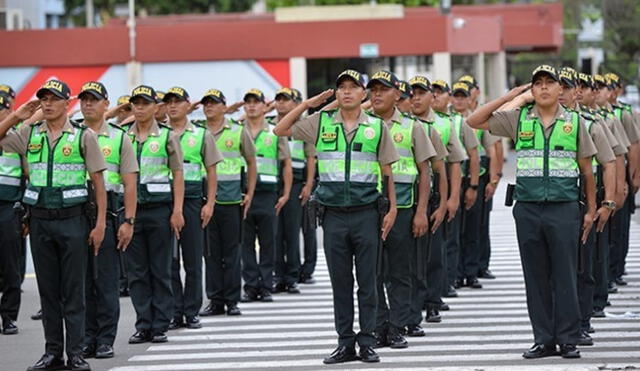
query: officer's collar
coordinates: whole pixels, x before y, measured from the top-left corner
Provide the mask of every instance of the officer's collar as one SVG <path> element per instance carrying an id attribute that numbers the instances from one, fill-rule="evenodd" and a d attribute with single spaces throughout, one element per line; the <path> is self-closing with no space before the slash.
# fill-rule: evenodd
<path id="1" fill-rule="evenodd" d="M 429 108 L 427 116 L 424 120 L 424 121 L 429 122 L 435 122 L 435 111 L 431 108 Z"/>
<path id="2" fill-rule="evenodd" d="M 366 125 L 366 126 L 370 125 L 369 117 L 365 112 L 365 111 L 361 109 L 357 121 L 359 126 L 360 125 Z M 342 116 L 342 110 L 338 109 L 335 114 L 334 117 L 334 123 L 337 123 L 344 124 L 344 120 Z"/>
<path id="3" fill-rule="evenodd" d="M 555 122 L 560 119 L 566 121 L 571 121 L 571 115 L 570 111 L 566 110 L 562 105 L 558 103 L 556 113 L 553 122 Z M 532 108 L 527 115 L 527 119 L 539 119 L 541 122 L 541 118 L 536 105 L 534 104 Z"/>
<path id="4" fill-rule="evenodd" d="M 269 130 L 269 124 L 266 119 L 267 118 L 263 118 L 262 123 L 261 131 L 265 131 L 268 132 Z M 247 129 L 251 129 L 251 125 L 246 118 L 244 121 L 243 119 L 243 127 L 244 125 Z"/>
<path id="5" fill-rule="evenodd" d="M 75 130 L 68 117 L 63 126 L 62 131 L 67 133 L 72 134 L 76 131 Z M 38 129 L 38 133 L 41 133 L 49 131 L 49 129 L 48 125 L 45 120 L 42 125 L 40 125 Z"/>
<path id="6" fill-rule="evenodd" d="M 396 123 L 401 124 L 402 120 L 402 116 L 400 112 L 397 108 L 394 107 L 394 110 L 392 115 L 387 121 L 383 120 L 387 125 L 391 125 L 394 123 Z"/>
<path id="7" fill-rule="evenodd" d="M 160 131 L 159 126 L 156 120 L 154 119 L 151 124 L 148 135 L 151 136 L 158 136 L 160 135 Z M 129 135 L 133 135 L 137 136 L 139 132 L 138 127 L 137 128 L 138 123 L 134 122 L 129 129 L 128 132 Z"/>
<path id="8" fill-rule="evenodd" d="M 103 120 L 98 132 L 96 132 L 97 135 L 102 136 L 109 136 L 109 124 L 104 120 Z"/>

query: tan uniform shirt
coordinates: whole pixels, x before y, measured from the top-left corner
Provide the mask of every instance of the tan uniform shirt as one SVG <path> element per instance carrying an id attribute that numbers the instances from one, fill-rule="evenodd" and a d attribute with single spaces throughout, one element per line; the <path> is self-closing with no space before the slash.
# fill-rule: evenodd
<path id="1" fill-rule="evenodd" d="M 183 154 L 181 148 L 179 135 L 178 137 L 174 131 L 170 131 L 169 137 L 167 143 L 167 151 L 169 156 L 168 161 L 169 168 L 173 171 L 182 171 L 183 167 Z M 143 140 L 139 137 L 138 123 L 134 122 L 127 130 L 127 133 L 134 136 L 136 142 L 137 142 L 141 145 L 147 140 L 152 137 L 156 137 L 160 135 L 160 128 L 157 122 L 154 120 L 151 125 L 147 138 Z"/>
<path id="2" fill-rule="evenodd" d="M 304 141 L 315 146 L 320 123 L 320 112 L 317 112 L 300 120 L 292 127 L 292 138 Z M 390 136 L 388 129 L 386 125 L 382 125 L 382 133 L 377 156 L 378 160 L 381 165 L 387 165 L 397 161 L 399 156 Z M 358 118 L 358 125 L 353 126 L 349 131 L 345 128 L 346 139 L 349 141 L 353 138 L 360 124 L 368 122 L 369 117 L 362 109 Z M 333 116 L 334 123 L 344 123 L 340 109 Z"/>
<path id="3" fill-rule="evenodd" d="M 306 142 L 304 142 L 304 147 L 303 145 L 304 152 L 306 157 L 314 157 L 317 155 L 315 145 L 315 143 L 313 144 Z M 274 124 L 278 124 L 279 120 L 277 116 L 272 119 L 272 120 Z"/>
<path id="4" fill-rule="evenodd" d="M 482 135 L 481 137 L 481 141 L 480 141 L 485 150 L 491 146 L 493 146 L 496 142 L 500 141 L 500 137 L 493 135 L 487 130 L 485 130 Z"/>
<path id="5" fill-rule="evenodd" d="M 615 160 L 615 156 L 610 143 L 603 129 L 604 125 L 595 122 L 590 126 L 589 133 L 597 150 L 596 157 L 598 163 L 603 164 L 610 162 Z"/>
<path id="6" fill-rule="evenodd" d="M 412 147 L 414 159 L 416 164 L 426 161 L 437 154 L 435 149 L 429 138 L 427 137 L 421 122 L 416 120 L 416 121 L 412 129 Z M 389 120 L 383 120 L 385 124 L 389 127 L 394 123 L 401 123 L 402 117 L 399 110 L 395 108 L 393 114 Z"/>
<path id="7" fill-rule="evenodd" d="M 623 109 L 620 121 L 628 137 L 631 144 L 632 144 L 640 140 L 640 133 L 639 129 L 635 123 L 635 121 L 633 117 L 630 113 Z"/>
<path id="8" fill-rule="evenodd" d="M 139 172 L 139 166 L 137 162 L 136 154 L 134 152 L 133 147 L 129 138 L 126 132 L 123 132 L 124 136 L 121 144 L 120 153 L 120 174 L 127 174 Z M 99 129 L 96 133 L 98 137 L 103 136 L 108 137 L 110 128 L 108 123 L 103 121 L 103 122 Z"/>
<path id="9" fill-rule="evenodd" d="M 448 154 L 445 162 L 452 163 L 461 162 L 467 159 L 466 152 L 461 142 L 460 141 L 454 126 L 453 120 L 449 120 L 451 128 L 451 133 L 450 137 L 449 142 L 446 147 Z M 425 121 L 430 122 L 435 122 L 435 113 L 431 108 Z M 477 137 L 474 145 L 477 147 Z"/>
<path id="10" fill-rule="evenodd" d="M 255 158 L 256 150 L 255 145 L 253 141 L 249 132 L 243 129 L 240 136 L 240 144 L 239 149 L 242 156 L 247 160 L 251 158 Z M 231 128 L 231 124 L 225 120 L 222 126 L 217 131 L 213 131 L 212 127 L 208 127 L 214 138 L 217 141 L 222 134 L 224 130 L 228 130 Z"/>
<path id="11" fill-rule="evenodd" d="M 520 113 L 520 109 L 514 109 L 516 110 L 498 111 L 493 113 L 488 121 L 490 132 L 495 135 L 499 136 L 510 137 L 515 143 L 517 138 L 518 125 Z M 580 117 L 579 122 L 580 128 L 578 142 L 579 140 L 578 157 L 581 158 L 590 157 L 596 154 L 597 150 L 585 126 L 582 118 Z M 558 103 L 558 107 L 555 118 L 556 120 L 565 115 L 567 111 Z M 555 124 L 544 127 L 544 134 L 546 138 L 550 135 Z M 529 114 L 541 120 L 535 105 Z"/>
<path id="12" fill-rule="evenodd" d="M 288 144 L 288 139 L 285 137 L 278 137 L 278 160 L 291 159 L 290 150 Z M 259 132 L 254 136 L 252 132 L 251 126 L 246 119 L 243 123 L 244 129 L 250 136 L 255 144 L 255 140 Z M 262 131 L 268 132 L 270 128 L 266 120 L 263 120 L 262 125 Z"/>
<path id="13" fill-rule="evenodd" d="M 81 142 L 81 150 L 85 163 L 86 168 L 89 173 L 95 173 L 106 169 L 106 163 L 99 146 L 95 132 L 89 129 L 83 131 Z M 17 130 L 10 130 L 0 142 L 0 146 L 8 152 L 14 152 L 26 157 L 30 135 L 32 129 L 32 125 L 23 125 Z M 46 132 L 49 144 L 49 148 L 53 148 L 60 138 L 63 132 L 72 133 L 75 131 L 75 127 L 67 119 L 61 131 L 55 135 L 50 131 L 46 122 L 42 124 L 36 129 L 39 133 Z"/>
<path id="14" fill-rule="evenodd" d="M 201 155 L 205 168 L 212 166 L 223 160 L 222 155 L 217 147 L 213 136 L 209 130 L 205 130 L 205 134 L 203 144 L 201 150 Z M 183 132 L 179 132 L 174 128 L 175 135 L 179 138 L 181 138 L 184 131 L 192 132 L 196 129 L 195 125 L 188 121 L 187 121 Z"/>

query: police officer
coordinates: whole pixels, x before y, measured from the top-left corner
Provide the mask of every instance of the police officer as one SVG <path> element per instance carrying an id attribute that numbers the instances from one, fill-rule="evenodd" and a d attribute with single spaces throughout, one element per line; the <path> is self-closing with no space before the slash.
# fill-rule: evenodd
<path id="1" fill-rule="evenodd" d="M 324 245 L 333 292 L 335 325 L 339 336 L 338 347 L 330 356 L 323 360 L 326 365 L 356 360 L 355 343 L 359 345 L 359 359 L 364 362 L 379 362 L 379 358 L 373 348 L 375 344 L 374 332 L 376 323 L 376 263 L 380 237 L 372 232 L 372 225 L 381 227 L 381 239 L 385 240 L 394 223 L 397 211 L 391 166 L 399 158 L 387 129 L 380 118 L 368 115 L 359 107 L 366 95 L 364 77 L 356 70 L 345 70 L 336 79 L 338 109 L 313 114 L 293 125 L 295 121 L 305 110 L 319 106 L 333 94 L 333 89 L 329 89 L 299 105 L 279 122 L 275 131 L 277 135 L 288 136 L 316 145 L 318 160 L 319 183 L 315 195 L 324 209 L 323 216 Z M 353 258 L 357 271 L 360 332 L 356 334 L 353 330 Z M 389 212 L 381 209 L 376 213 L 376 203 L 381 195 L 377 190 L 380 175 L 388 177 Z"/>
<path id="2" fill-rule="evenodd" d="M 242 270 L 245 294 L 241 300 L 246 302 L 260 300 L 266 302 L 272 302 L 274 258 L 275 235 L 277 228 L 277 217 L 289 198 L 292 182 L 292 169 L 290 152 L 286 138 L 278 138 L 273 132 L 273 125 L 269 125 L 265 119 L 265 110 L 266 106 L 264 94 L 259 89 L 251 89 L 244 96 L 246 120 L 243 121 L 244 129 L 249 132 L 256 146 L 257 174 L 256 192 L 246 219 L 243 226 L 242 255 Z M 256 255 L 255 240 L 257 236 L 260 245 L 259 262 Z M 278 177 L 281 173 L 283 181 L 282 189 L 279 190 Z"/>
<path id="3" fill-rule="evenodd" d="M 420 325 L 423 319 L 422 310 L 427 305 L 427 315 L 430 309 L 441 306 L 440 296 L 442 291 L 444 260 L 443 252 L 444 228 L 440 228 L 447 212 L 448 190 L 448 178 L 444 162 L 449 153 L 438 131 L 433 126 L 434 122 L 431 105 L 434 98 L 430 81 L 424 76 L 415 76 L 408 81 L 412 89 L 411 101 L 412 105 L 412 112 L 421 122 L 438 155 L 431 160 L 431 166 L 433 173 L 438 175 L 438 184 L 433 184 L 431 198 L 429 202 L 429 215 L 431 236 L 428 237 L 429 253 L 426 259 L 426 274 L 423 278 L 416 270 L 412 276 L 412 288 L 410 317 L 407 323 L 407 335 L 411 337 L 424 336 L 424 332 Z M 437 315 L 432 311 L 430 318 L 437 320 Z M 436 180 L 435 175 L 432 179 L 432 184 Z"/>
<path id="4" fill-rule="evenodd" d="M 179 238 L 180 242 L 178 251 L 174 251 L 172 266 L 172 285 L 174 300 L 174 313 L 169 329 L 176 329 L 184 326 L 191 329 L 200 328 L 201 324 L 198 315 L 202 302 L 202 259 L 204 248 L 205 228 L 213 215 L 217 183 L 216 172 L 216 164 L 221 161 L 222 157 L 216 146 L 212 135 L 203 127 L 189 122 L 187 114 L 191 106 L 188 92 L 182 87 L 171 87 L 162 99 L 166 106 L 170 124 L 174 135 L 179 137 L 184 160 L 183 171 L 185 182 L 185 199 L 183 207 L 185 226 Z M 180 250 L 185 272 L 185 282 L 183 287 L 180 274 Z"/>
<path id="5" fill-rule="evenodd" d="M 486 201 L 492 197 L 495 191 L 498 180 L 495 163 L 495 144 L 499 138 L 483 130 L 474 130 L 478 141 L 477 153 L 479 158 L 478 185 L 476 201 L 473 205 L 460 212 L 463 223 L 459 234 L 460 250 L 458 265 L 457 281 L 453 288 L 458 288 L 464 285 L 473 288 L 482 288 L 477 279 L 481 248 L 481 236 L 483 229 L 487 227 L 485 218 L 487 205 Z M 471 101 L 471 92 L 470 85 L 464 82 L 456 82 L 452 88 L 452 107 L 454 111 L 453 118 L 458 133 L 465 133 L 468 126 L 464 120 L 470 113 Z"/>
<path id="6" fill-rule="evenodd" d="M 113 346 L 116 335 L 120 311 L 119 299 L 120 257 L 119 251 L 125 250 L 132 239 L 136 205 L 136 182 L 138 166 L 131 143 L 124 130 L 115 125 L 106 123 L 103 116 L 109 105 L 107 90 L 102 83 L 93 81 L 84 84 L 79 95 L 81 109 L 84 119 L 82 123 L 97 134 L 99 144 L 107 165 L 104 175 L 105 187 L 107 191 L 107 215 L 104 241 L 96 259 L 90 259 L 88 264 L 86 286 L 86 317 L 83 353 L 84 358 L 110 358 L 114 356 Z M 94 268 L 98 273 L 97 278 L 93 276 Z"/>
<path id="7" fill-rule="evenodd" d="M 528 84 L 514 89 L 507 94 L 478 108 L 467 120 L 472 127 L 491 131 L 494 135 L 510 137 L 515 143 L 518 156 L 514 197 L 518 202 L 513 208 L 526 288 L 529 315 L 533 329 L 535 344 L 523 354 L 524 358 L 539 358 L 558 354 L 555 346 L 560 344 L 560 355 L 564 358 L 579 358 L 580 354 L 576 347 L 580 330 L 580 317 L 577 293 L 577 260 L 579 243 L 585 244 L 595 217 L 608 219 L 611 210 L 606 207 L 596 208 L 594 180 L 591 165 L 591 157 L 596 154 L 596 149 L 579 114 L 564 109 L 557 101 L 562 91 L 556 69 L 546 64 L 536 68 L 532 74 L 532 95 L 534 102 L 519 109 L 495 112 L 499 107 L 515 98 L 529 88 Z M 581 173 L 584 180 L 583 185 L 587 207 L 583 217 L 580 212 L 578 179 Z"/>
<path id="8" fill-rule="evenodd" d="M 435 149 L 426 135 L 422 124 L 410 115 L 402 114 L 395 106 L 400 97 L 399 81 L 393 73 L 384 70 L 375 73 L 367 85 L 374 114 L 381 118 L 388 128 L 394 144 L 400 156 L 400 160 L 392 164 L 398 209 L 396 221 L 383 245 L 384 250 L 381 270 L 377 278 L 378 303 L 376 327 L 376 347 L 406 348 L 408 344 L 403 334 L 410 315 L 412 270 L 416 270 L 411 263 L 416 256 L 424 257 L 428 248 L 423 244 L 417 246 L 417 238 L 422 237 L 428 230 L 427 209 L 429 190 L 429 169 L 428 160 L 436 155 Z M 385 297 L 385 288 L 388 295 L 389 306 Z M 415 249 L 423 249 L 419 253 Z"/>
<path id="9" fill-rule="evenodd" d="M 396 102 L 396 108 L 402 113 L 411 114 L 411 102 L 412 90 L 410 85 L 407 81 L 399 80 L 398 85 L 398 89 L 400 92 L 400 99 Z"/>
<path id="10" fill-rule="evenodd" d="M 256 173 L 255 145 L 249 133 L 236 121 L 225 118 L 226 99 L 223 93 L 216 89 L 209 89 L 200 101 L 206 120 L 204 124 L 213 135 L 217 146 L 224 159 L 217 167 L 218 185 L 216 199 L 216 216 L 208 227 L 211 253 L 205 256 L 206 267 L 205 286 L 207 296 L 210 301 L 206 307 L 200 312 L 201 316 L 221 315 L 225 313 L 225 305 L 227 315 L 240 315 L 241 312 L 237 305 L 241 297 L 241 270 L 240 261 L 241 225 L 247 214 L 255 191 Z M 243 166 L 247 168 L 246 191 L 242 186 Z"/>
<path id="11" fill-rule="evenodd" d="M 106 166 L 94 132 L 69 121 L 66 113 L 69 105 L 70 91 L 66 83 L 56 80 L 49 80 L 35 93 L 39 100 L 28 102 L 6 118 L 0 125 L 0 137 L 3 150 L 25 155 L 29 164 L 30 178 L 22 200 L 30 206 L 30 229 L 32 253 L 42 308 L 46 344 L 45 355 L 28 370 L 60 369 L 64 367 L 63 356 L 65 345 L 63 325 L 66 331 L 67 368 L 74 370 L 89 370 L 90 366 L 83 358 L 81 348 L 84 333 L 85 311 L 84 283 L 87 266 L 87 235 L 94 254 L 98 253 L 105 233 L 106 197 L 102 172 Z M 88 200 L 87 171 L 94 188 L 97 207 L 96 226 L 89 232 L 88 220 L 85 214 L 85 205 Z M 45 120 L 32 125 L 24 125 L 16 131 L 8 131 L 11 127 L 32 116 L 40 104 Z"/>
<path id="12" fill-rule="evenodd" d="M 299 239 L 303 213 L 303 207 L 309 199 L 314 185 L 315 167 L 315 148 L 311 145 L 302 141 L 289 139 L 288 143 L 291 155 L 291 159 L 293 178 L 290 197 L 278 217 L 278 227 L 276 235 L 275 284 L 274 291 L 295 294 L 300 292 L 297 286 L 300 276 L 300 243 Z M 277 116 L 268 120 L 274 125 L 296 106 L 296 93 L 291 89 L 286 87 L 277 91 L 275 97 L 275 108 Z"/>
<path id="13" fill-rule="evenodd" d="M 179 137 L 172 132 L 171 128 L 156 122 L 155 118 L 158 100 L 155 90 L 150 86 L 142 85 L 133 89 L 130 100 L 132 104 L 135 122 L 125 128 L 131 140 L 140 168 L 137 186 L 138 203 L 133 239 L 126 253 L 127 269 L 131 300 L 136 311 L 136 331 L 129 339 L 130 344 L 149 342 L 167 342 L 166 332 L 174 311 L 171 277 L 172 247 L 172 236 L 179 236 L 184 225 L 183 208 L 184 189 L 183 158 Z"/>
<path id="14" fill-rule="evenodd" d="M 108 110 L 105 114 L 106 119 L 110 120 L 110 123 L 120 126 L 124 124 L 125 120 L 129 119 L 132 115 L 132 110 L 131 105 L 129 101 L 130 97 L 129 95 L 122 95 L 117 99 L 116 106 Z"/>
<path id="15" fill-rule="evenodd" d="M 168 122 L 167 107 L 163 100 L 165 95 L 165 92 L 161 91 L 156 91 L 158 103 L 157 106 L 157 110 L 155 114 L 155 118 L 156 122 L 161 124 L 165 124 Z"/>
<path id="16" fill-rule="evenodd" d="M 19 330 L 16 323 L 20 306 L 21 294 L 21 256 L 22 222 L 21 217 L 23 208 L 20 203 L 24 189 L 24 178 L 22 166 L 22 157 L 17 153 L 1 150 L 0 155 L 0 221 L 4 227 L 0 232 L 0 239 L 2 246 L 0 250 L 0 314 L 2 321 L 1 333 L 6 335 L 17 334 Z M 0 121 L 6 119 L 11 113 L 10 97 L 0 93 Z"/>

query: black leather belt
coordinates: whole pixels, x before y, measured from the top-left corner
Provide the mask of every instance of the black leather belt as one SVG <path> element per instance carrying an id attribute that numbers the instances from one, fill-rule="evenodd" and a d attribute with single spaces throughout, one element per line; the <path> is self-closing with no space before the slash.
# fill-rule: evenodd
<path id="1" fill-rule="evenodd" d="M 78 216 L 84 214 L 84 209 L 83 205 L 79 205 L 71 207 L 60 209 L 31 208 L 30 213 L 31 217 L 47 220 L 64 219 L 73 217 Z"/>
<path id="2" fill-rule="evenodd" d="M 368 210 L 376 210 L 376 206 L 375 202 L 370 204 L 354 206 L 347 206 L 341 207 L 329 206 L 325 206 L 326 210 L 338 212 L 350 213 Z"/>

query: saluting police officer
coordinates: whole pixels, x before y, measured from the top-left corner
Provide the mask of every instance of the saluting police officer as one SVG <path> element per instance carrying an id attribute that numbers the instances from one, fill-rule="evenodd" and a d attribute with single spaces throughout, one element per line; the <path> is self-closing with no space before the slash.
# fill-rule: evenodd
<path id="1" fill-rule="evenodd" d="M 214 212 L 215 198 L 217 185 L 216 164 L 223 159 L 216 146 L 212 135 L 203 127 L 189 122 L 187 114 L 191 107 L 188 91 L 180 87 L 171 87 L 162 99 L 166 106 L 170 124 L 174 135 L 179 138 L 183 155 L 183 174 L 185 185 L 185 192 L 183 210 L 185 225 L 179 237 L 179 250 L 173 251 L 172 274 L 172 285 L 174 300 L 174 314 L 168 329 L 176 329 L 182 327 L 193 329 L 202 327 L 198 316 L 202 303 L 202 258 L 204 249 L 205 227 L 209 224 Z M 180 251 L 185 272 L 185 282 L 183 287 L 180 274 Z"/>
<path id="2" fill-rule="evenodd" d="M 105 123 L 104 115 L 109 105 L 107 90 L 102 83 L 93 81 L 84 84 L 79 95 L 81 111 L 84 119 L 82 123 L 97 134 L 100 147 L 108 167 L 104 172 L 105 187 L 107 192 L 107 215 L 104 241 L 96 260 L 89 260 L 86 284 L 86 317 L 83 352 L 84 358 L 111 358 L 114 354 L 113 347 L 116 335 L 120 311 L 119 298 L 120 258 L 119 251 L 125 251 L 132 238 L 137 196 L 136 182 L 138 166 L 131 143 L 124 130 L 113 124 Z M 97 270 L 97 276 L 93 277 L 93 270 Z"/>
<path id="3" fill-rule="evenodd" d="M 204 124 L 214 137 L 216 145 L 223 156 L 223 161 L 217 164 L 217 173 L 218 183 L 216 199 L 216 216 L 208 227 L 211 252 L 209 256 L 205 255 L 206 268 L 205 287 L 209 303 L 200 313 L 201 316 L 221 315 L 225 313 L 225 305 L 227 315 L 240 315 L 241 312 L 237 305 L 241 298 L 241 225 L 249 210 L 255 190 L 256 172 L 255 146 L 249 133 L 236 121 L 224 117 L 227 108 L 225 95 L 217 89 L 209 89 L 200 101 L 206 120 Z M 246 165 L 247 185 L 242 185 L 243 169 Z"/>
<path id="4" fill-rule="evenodd" d="M 336 79 L 338 110 L 323 111 L 304 118 L 294 125 L 295 121 L 305 110 L 319 106 L 333 94 L 333 89 L 329 89 L 299 105 L 280 121 L 275 130 L 276 135 L 292 137 L 315 145 L 318 158 L 319 184 L 315 194 L 323 210 L 324 247 L 333 291 L 335 325 L 339 336 L 338 347 L 323 363 L 332 364 L 356 360 L 355 343 L 359 344 L 359 359 L 364 362 L 379 362 L 379 358 L 374 350 L 377 295 L 376 290 L 376 265 L 380 239 L 385 240 L 394 223 L 397 211 L 391 164 L 399 159 L 386 126 L 381 119 L 367 114 L 359 107 L 366 95 L 363 75 L 354 70 L 345 70 Z M 354 257 L 358 284 L 358 298 L 360 331 L 357 335 L 353 330 L 353 265 Z M 380 176 L 388 176 L 389 211 L 376 210 L 376 204 L 381 196 L 378 190 Z M 381 230 L 381 237 L 371 231 L 376 224 Z"/>
<path id="5" fill-rule="evenodd" d="M 4 150 L 26 156 L 29 167 L 30 180 L 22 200 L 30 206 L 31 221 L 29 225 L 31 246 L 42 308 L 45 337 L 45 355 L 28 370 L 60 369 L 64 367 L 63 354 L 65 347 L 65 327 L 66 337 L 67 368 L 74 370 L 89 370 L 91 366 L 82 358 L 82 341 L 84 334 L 85 312 L 85 276 L 87 268 L 87 235 L 93 254 L 97 254 L 105 234 L 106 196 L 102 171 L 107 168 L 94 132 L 69 121 L 67 113 L 69 106 L 70 91 L 66 83 L 56 80 L 50 80 L 35 93 L 39 100 L 26 103 L 0 124 L 0 138 L 4 138 L 0 143 Z M 97 212 L 95 228 L 90 233 L 85 207 L 88 200 L 87 171 L 94 187 Z M 33 125 L 24 125 L 16 131 L 8 131 L 11 127 L 32 116 L 38 106 L 42 106 L 44 120 Z"/>
<path id="6" fill-rule="evenodd" d="M 417 246 L 416 239 L 422 237 L 428 230 L 427 209 L 429 193 L 429 166 L 427 161 L 436 155 L 431 140 L 427 138 L 422 124 L 410 115 L 402 114 L 395 106 L 400 97 L 399 82 L 394 73 L 384 70 L 375 73 L 368 84 L 373 113 L 382 119 L 388 129 L 400 157 L 399 161 L 392 164 L 398 211 L 396 221 L 383 245 L 384 251 L 381 271 L 378 273 L 377 282 L 378 302 L 376 328 L 376 347 L 405 348 L 409 345 L 403 335 L 405 326 L 410 318 L 412 270 L 418 269 L 412 261 L 417 256 L 424 257 L 428 248 L 423 245 Z M 385 295 L 385 288 L 388 295 L 388 307 Z M 424 249 L 416 253 L 415 249 Z M 423 267 L 426 261 L 418 266 Z"/>
<path id="7" fill-rule="evenodd" d="M 276 235 L 276 249 L 274 287 L 275 292 L 287 292 L 293 294 L 300 292 L 297 286 L 300 276 L 300 232 L 303 207 L 309 199 L 314 185 L 315 169 L 315 148 L 311 145 L 302 141 L 288 138 L 288 144 L 290 149 L 293 178 L 289 200 L 284 206 L 278 218 L 278 227 Z M 292 89 L 286 87 L 277 91 L 275 97 L 275 107 L 277 116 L 268 120 L 274 125 L 293 109 L 297 104 L 295 100 L 296 94 Z"/>
<path id="8" fill-rule="evenodd" d="M 514 197 L 518 202 L 513 208 L 526 288 L 529 315 L 533 329 L 535 344 L 523 354 L 524 358 L 538 358 L 557 355 L 556 345 L 560 345 L 560 355 L 564 358 L 580 358 L 580 353 L 576 347 L 580 331 L 580 316 L 577 292 L 577 262 L 579 243 L 585 244 L 595 217 L 608 218 L 610 210 L 605 207 L 596 208 L 594 180 L 591 165 L 591 157 L 596 154 L 596 149 L 583 122 L 578 113 L 565 110 L 558 102 L 562 89 L 555 68 L 543 64 L 532 72 L 532 94 L 534 102 L 518 109 L 495 112 L 500 106 L 511 101 L 529 88 L 528 84 L 514 89 L 507 94 L 478 108 L 467 120 L 473 128 L 488 129 L 494 135 L 510 137 L 515 143 L 518 156 Z M 586 196 L 586 210 L 583 216 L 578 202 L 582 191 Z M 583 180 L 580 188 L 578 179 L 581 175 Z"/>
<path id="9" fill-rule="evenodd" d="M 292 169 L 290 153 L 286 138 L 279 138 L 273 132 L 273 127 L 265 119 L 265 111 L 266 107 L 264 94 L 259 89 L 251 89 L 244 96 L 246 119 L 243 123 L 244 130 L 248 131 L 254 141 L 256 148 L 257 176 L 256 192 L 247 216 L 244 221 L 242 247 L 242 270 L 245 294 L 241 300 L 247 302 L 259 300 L 266 302 L 274 301 L 271 294 L 273 289 L 274 249 L 276 241 L 277 217 L 289 198 L 292 182 Z M 256 237 L 258 237 L 260 253 L 258 262 L 255 243 Z M 282 187 L 279 187 L 278 178 L 282 175 Z"/>
<path id="10" fill-rule="evenodd" d="M 132 104 L 135 122 L 125 128 L 131 140 L 140 168 L 137 186 L 138 203 L 133 239 L 126 253 L 126 259 L 131 300 L 136 311 L 136 331 L 129 339 L 130 344 L 167 341 L 166 333 L 174 311 L 171 277 L 172 247 L 172 236 L 179 236 L 184 225 L 183 208 L 184 189 L 183 158 L 179 137 L 175 135 L 170 127 L 158 123 L 154 117 L 157 111 L 158 98 L 154 89 L 146 84 L 133 89 L 130 100 Z"/>

